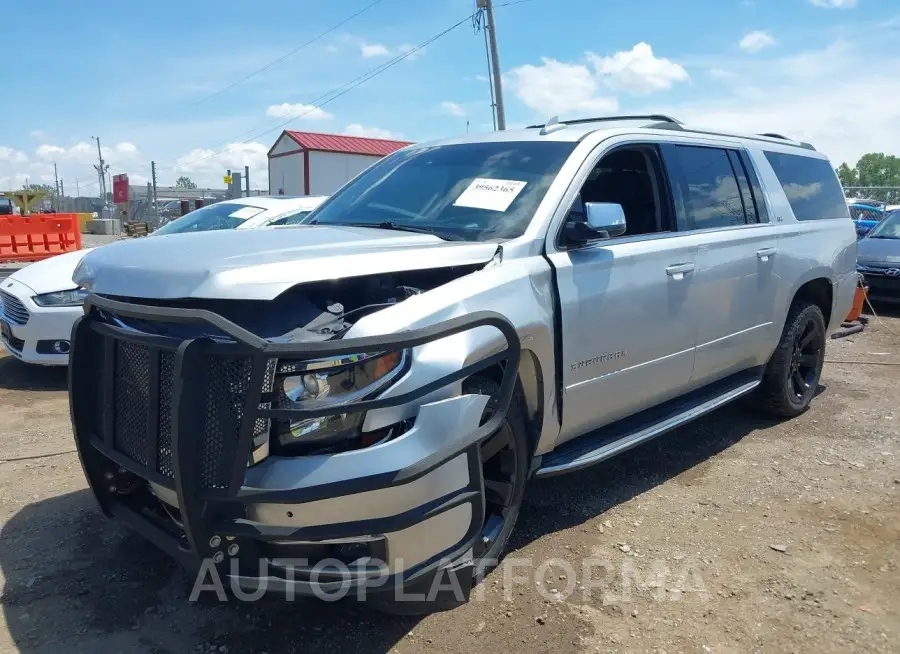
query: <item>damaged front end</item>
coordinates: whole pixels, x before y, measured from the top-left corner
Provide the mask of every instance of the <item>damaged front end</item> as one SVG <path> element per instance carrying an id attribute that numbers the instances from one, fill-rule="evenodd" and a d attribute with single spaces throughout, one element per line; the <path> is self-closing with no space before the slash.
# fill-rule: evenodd
<path id="1" fill-rule="evenodd" d="M 265 589 L 307 594 L 349 587 L 383 590 L 426 586 L 439 572 L 452 570 L 467 596 L 486 511 L 479 444 L 502 424 L 513 392 L 521 350 L 515 328 L 499 313 L 477 312 L 428 327 L 382 336 L 343 339 L 355 310 L 360 314 L 400 301 L 422 290 L 393 279 L 389 294 L 375 294 L 363 284 L 359 298 L 336 301 L 326 282 L 304 286 L 300 294 L 253 305 L 212 301 L 154 301 L 91 295 L 73 332 L 69 374 L 71 416 L 81 465 L 103 512 L 130 525 L 193 571 L 209 566 L 245 590 Z M 480 327 L 491 327 L 503 334 L 505 349 L 406 393 L 380 398 L 381 392 L 408 371 L 418 346 Z M 488 396 L 463 395 L 423 404 L 413 418 L 367 433 L 360 428 L 366 411 L 415 403 L 431 393 L 498 364 L 504 370 L 492 416 L 483 422 Z M 290 314 L 305 302 L 310 305 L 302 316 Z M 284 331 L 285 319 L 296 328 Z"/>

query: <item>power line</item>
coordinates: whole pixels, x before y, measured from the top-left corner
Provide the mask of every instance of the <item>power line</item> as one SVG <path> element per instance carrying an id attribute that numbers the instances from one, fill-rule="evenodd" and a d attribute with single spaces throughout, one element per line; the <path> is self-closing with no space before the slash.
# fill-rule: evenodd
<path id="1" fill-rule="evenodd" d="M 320 40 L 338 29 L 344 25 L 383 1 L 384 0 L 375 0 L 355 13 L 323 32 L 302 44 L 291 50 L 285 54 L 242 78 L 194 102 L 191 106 L 196 106 L 233 88 L 248 80 L 262 72 L 283 61 L 305 48 Z"/>
<path id="2" fill-rule="evenodd" d="M 441 38 L 472 19 L 473 13 L 416 46 L 378 66 L 349 82 L 326 93 L 313 100 L 304 111 L 276 125 L 261 132 L 257 133 L 245 140 L 199 158 L 186 162 L 182 167 L 191 165 L 219 155 L 232 150 L 235 146 L 249 143 L 262 136 L 279 129 L 328 104 L 391 68 L 407 58 Z M 157 170 L 174 168 L 174 166 L 157 167 Z"/>

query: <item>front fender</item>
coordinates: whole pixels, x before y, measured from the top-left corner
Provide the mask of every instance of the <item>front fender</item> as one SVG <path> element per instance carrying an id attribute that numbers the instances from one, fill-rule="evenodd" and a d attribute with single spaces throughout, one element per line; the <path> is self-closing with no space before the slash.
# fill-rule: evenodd
<path id="1" fill-rule="evenodd" d="M 537 420 L 537 454 L 552 449 L 559 432 L 554 337 L 552 271 L 543 257 L 528 257 L 498 264 L 490 264 L 485 268 L 362 319 L 348 333 L 346 338 L 396 332 L 435 324 L 488 307 L 508 319 L 518 334 L 523 352 L 519 374 L 531 420 Z M 414 348 L 409 371 L 381 397 L 393 397 L 417 388 L 502 350 L 505 344 L 495 330 L 478 328 Z M 415 403 L 372 411 L 366 414 L 363 431 L 376 430 L 414 417 L 422 404 L 460 395 L 463 382 L 456 382 L 435 391 Z"/>

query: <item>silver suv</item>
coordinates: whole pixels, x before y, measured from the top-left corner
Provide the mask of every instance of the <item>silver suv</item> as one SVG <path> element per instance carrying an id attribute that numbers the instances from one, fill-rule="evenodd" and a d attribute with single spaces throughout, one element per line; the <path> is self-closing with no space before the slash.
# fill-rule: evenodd
<path id="1" fill-rule="evenodd" d="M 467 598 L 472 583 L 497 563 L 516 521 L 527 480 L 593 465 L 754 391 L 764 410 L 788 418 L 805 411 L 817 389 L 827 337 L 849 312 L 856 283 L 856 237 L 841 188 L 828 159 L 811 146 L 776 135 L 742 136 L 692 129 L 669 117 L 652 115 L 577 120 L 409 146 L 371 166 L 311 214 L 302 227 L 167 236 L 108 245 L 85 256 L 74 281 L 91 291 L 84 316 L 74 328 L 70 391 L 72 419 L 84 471 L 104 513 L 127 523 L 194 570 L 226 580 L 242 591 L 261 589 L 332 596 L 351 588 L 391 611 L 443 609 Z"/>

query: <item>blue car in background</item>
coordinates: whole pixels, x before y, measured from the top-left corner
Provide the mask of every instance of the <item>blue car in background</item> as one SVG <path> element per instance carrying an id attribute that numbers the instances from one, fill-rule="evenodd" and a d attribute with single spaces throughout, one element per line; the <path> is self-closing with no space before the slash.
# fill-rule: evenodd
<path id="1" fill-rule="evenodd" d="M 856 228 L 857 238 L 861 238 L 868 234 L 874 227 L 878 225 L 885 215 L 884 205 L 879 204 L 855 203 L 850 203 L 849 208 L 850 214 Z"/>

